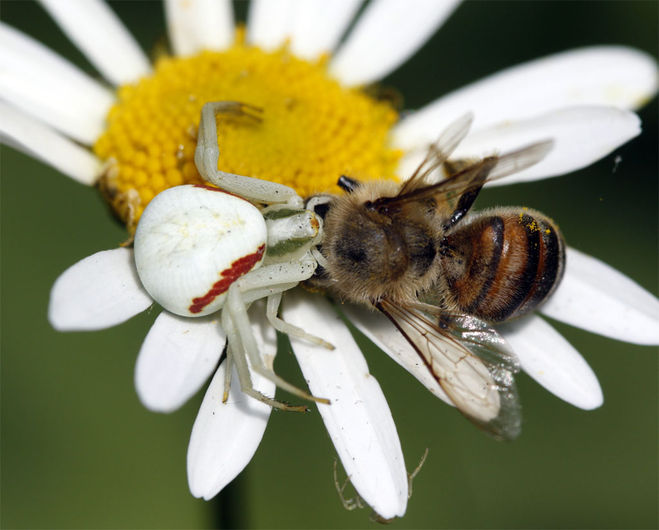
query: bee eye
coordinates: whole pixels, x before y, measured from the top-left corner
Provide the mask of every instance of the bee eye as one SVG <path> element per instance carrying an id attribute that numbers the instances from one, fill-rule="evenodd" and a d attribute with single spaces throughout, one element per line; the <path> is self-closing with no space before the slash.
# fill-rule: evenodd
<path id="1" fill-rule="evenodd" d="M 377 199 L 376 201 L 367 201 L 363 203 L 364 209 L 371 211 L 375 211 L 379 214 L 386 216 L 389 216 L 391 212 L 387 204 L 382 203 L 381 199 Z"/>

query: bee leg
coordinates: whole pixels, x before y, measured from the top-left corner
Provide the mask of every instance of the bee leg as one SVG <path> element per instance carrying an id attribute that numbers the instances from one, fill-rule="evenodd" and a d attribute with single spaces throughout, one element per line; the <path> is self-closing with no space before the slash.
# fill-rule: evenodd
<path id="1" fill-rule="evenodd" d="M 414 470 L 410 473 L 408 473 L 408 499 L 411 498 L 413 491 L 413 482 L 416 477 L 423 466 L 425 462 L 429 452 L 429 448 L 426 448 L 418 464 Z"/>
<path id="2" fill-rule="evenodd" d="M 249 359 L 253 371 L 272 381 L 281 388 L 289 392 L 302 398 L 321 403 L 329 404 L 329 400 L 322 398 L 318 398 L 308 393 L 289 383 L 274 373 L 273 369 L 265 365 L 259 351 L 254 337 L 251 331 L 250 325 L 242 295 L 236 281 L 229 289 L 226 303 L 224 311 L 228 311 L 231 318 L 236 329 L 245 357 Z M 235 358 L 237 367 L 239 367 L 238 360 L 241 356 L 237 355 Z M 246 363 L 246 359 L 242 358 L 240 362 Z"/>
<path id="3" fill-rule="evenodd" d="M 282 296 L 281 292 L 267 297 L 267 311 L 266 315 L 271 325 L 279 331 L 293 337 L 300 338 L 312 343 L 323 347 L 330 350 L 335 350 L 334 346 L 321 338 L 310 334 L 298 327 L 286 322 L 277 316 L 278 311 Z"/>
<path id="4" fill-rule="evenodd" d="M 251 378 L 247 361 L 247 357 L 244 353 L 240 336 L 234 323 L 229 311 L 225 308 L 222 312 L 222 326 L 227 336 L 228 347 L 227 348 L 227 360 L 229 363 L 235 362 L 237 373 L 242 391 L 249 396 L 275 408 L 288 411 L 304 412 L 308 409 L 304 406 L 294 406 L 278 401 L 263 394 L 254 388 Z M 225 386 L 224 399 L 228 396 L 228 390 L 229 386 Z M 227 367 L 227 372 L 230 373 L 230 364 Z M 227 385 L 227 381 L 225 378 L 225 385 Z"/>
<path id="5" fill-rule="evenodd" d="M 344 492 L 348 484 L 350 484 L 350 476 L 346 477 L 342 485 L 338 479 L 337 461 L 335 458 L 334 462 L 333 471 L 334 485 L 344 508 L 348 511 L 352 511 L 356 509 L 363 509 L 365 506 L 364 502 L 358 494 L 352 498 L 345 498 Z"/>
<path id="6" fill-rule="evenodd" d="M 266 203 L 284 203 L 291 206 L 302 207 L 303 202 L 294 189 L 280 184 L 240 175 L 225 172 L 218 170 L 219 151 L 217 133 L 216 114 L 225 114 L 244 117 L 260 123 L 262 109 L 248 104 L 235 101 L 207 102 L 202 108 L 201 117 L 197 135 L 197 143 L 194 160 L 200 174 L 205 180 L 214 184 L 223 189 L 255 202 Z"/>

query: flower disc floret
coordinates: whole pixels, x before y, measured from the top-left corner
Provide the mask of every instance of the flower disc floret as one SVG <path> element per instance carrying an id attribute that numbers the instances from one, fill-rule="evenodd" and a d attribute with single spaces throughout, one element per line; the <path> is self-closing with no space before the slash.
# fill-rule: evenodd
<path id="1" fill-rule="evenodd" d="M 335 183 L 342 173 L 362 179 L 393 177 L 401 152 L 388 147 L 389 130 L 398 118 L 397 113 L 388 102 L 378 101 L 357 89 L 347 89 L 328 76 L 324 60 L 313 63 L 296 58 L 286 48 L 270 53 L 239 42 L 224 52 L 203 52 L 195 56 L 183 58 L 165 57 L 157 62 L 153 75 L 119 89 L 118 100 L 107 116 L 107 129 L 94 146 L 96 154 L 110 163 L 99 185 L 116 212 L 132 232 L 144 208 L 155 195 L 169 187 L 186 183 L 202 183 L 193 161 L 201 107 L 208 101 L 235 100 L 263 108 L 262 121 L 228 116 L 218 116 L 218 134 L 220 153 L 219 170 L 274 181 L 293 187 L 302 197 L 320 191 L 338 191 Z"/>

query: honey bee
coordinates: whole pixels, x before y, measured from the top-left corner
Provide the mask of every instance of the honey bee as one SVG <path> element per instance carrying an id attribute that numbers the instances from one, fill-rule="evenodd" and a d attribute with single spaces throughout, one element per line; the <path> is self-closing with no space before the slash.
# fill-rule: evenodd
<path id="1" fill-rule="evenodd" d="M 341 196 L 325 195 L 312 197 L 306 204 L 324 219 L 320 265 L 307 284 L 346 302 L 365 304 L 385 314 L 409 342 L 454 405 L 469 419 L 496 437 L 510 439 L 519 435 L 521 419 L 513 375 L 519 369 L 518 360 L 492 325 L 529 313 L 551 294 L 561 280 L 565 259 L 565 243 L 555 223 L 542 213 L 524 208 L 504 207 L 471 214 L 470 209 L 486 181 L 509 175 L 539 162 L 551 149 L 552 141 L 540 142 L 501 156 L 489 156 L 477 161 L 448 161 L 449 156 L 468 131 L 472 119 L 469 114 L 453 123 L 440 137 L 411 177 L 401 184 L 389 181 L 360 182 L 343 175 L 337 184 L 347 193 Z"/>

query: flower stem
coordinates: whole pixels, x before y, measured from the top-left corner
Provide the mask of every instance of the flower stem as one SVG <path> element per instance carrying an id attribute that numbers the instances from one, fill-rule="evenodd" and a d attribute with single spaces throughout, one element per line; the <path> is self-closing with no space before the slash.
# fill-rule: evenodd
<path id="1" fill-rule="evenodd" d="M 218 496 L 214 499 L 213 504 L 215 527 L 219 529 L 235 529 L 248 527 L 248 520 L 247 500 L 245 495 L 246 487 L 242 473 L 222 490 Z"/>

